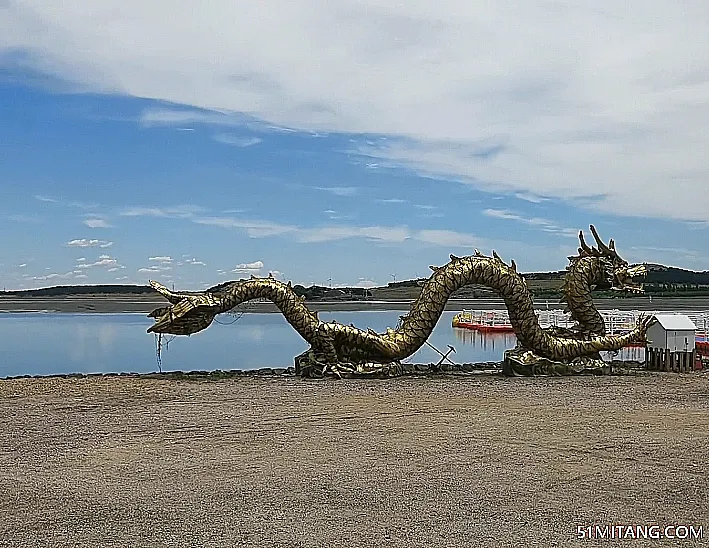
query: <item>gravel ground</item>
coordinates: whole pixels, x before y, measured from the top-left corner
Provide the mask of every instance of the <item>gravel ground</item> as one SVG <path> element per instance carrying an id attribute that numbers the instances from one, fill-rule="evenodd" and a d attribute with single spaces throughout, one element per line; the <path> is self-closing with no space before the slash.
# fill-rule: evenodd
<path id="1" fill-rule="evenodd" d="M 491 375 L 391 380 L 303 380 L 295 378 L 239 378 L 216 381 L 132 378 L 22 379 L 0 381 L 0 546 L 95 547 L 229 546 L 298 547 L 610 546 L 677 546 L 668 540 L 576 541 L 576 527 L 594 524 L 681 524 L 704 526 L 704 543 L 709 536 L 709 480 L 706 439 L 709 428 L 709 374 L 656 374 L 634 377 L 504 378 Z M 701 545 L 687 539 L 680 546 Z"/>

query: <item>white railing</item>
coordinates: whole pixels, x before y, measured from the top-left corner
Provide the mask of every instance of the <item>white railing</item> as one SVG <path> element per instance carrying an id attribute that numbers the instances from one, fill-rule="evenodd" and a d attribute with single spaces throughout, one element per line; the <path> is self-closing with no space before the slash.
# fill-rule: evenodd
<path id="1" fill-rule="evenodd" d="M 617 310 L 599 310 L 609 332 L 619 332 L 633 330 L 640 314 L 648 315 L 661 314 L 676 314 L 676 311 L 623 311 Z M 507 310 L 477 310 L 465 309 L 457 315 L 460 320 L 484 325 L 509 325 L 509 318 Z M 570 314 L 558 309 L 535 310 L 542 327 L 556 326 L 569 328 L 573 326 L 574 322 Z M 698 338 L 709 341 L 709 311 L 684 311 L 680 313 L 689 317 L 697 327 L 696 333 Z"/>

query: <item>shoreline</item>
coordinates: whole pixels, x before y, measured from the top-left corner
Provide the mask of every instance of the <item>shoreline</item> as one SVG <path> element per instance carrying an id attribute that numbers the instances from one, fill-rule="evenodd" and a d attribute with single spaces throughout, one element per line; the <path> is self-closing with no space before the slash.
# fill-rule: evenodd
<path id="1" fill-rule="evenodd" d="M 142 313 L 147 314 L 156 308 L 167 306 L 168 302 L 158 297 L 123 296 L 88 296 L 33 298 L 0 298 L 0 313 L 23 313 L 27 312 L 64 313 Z M 709 311 L 709 298 L 673 298 L 666 297 L 657 299 L 639 298 L 597 299 L 593 301 L 598 310 L 629 310 L 652 311 L 656 310 L 691 311 Z M 311 310 L 321 312 L 408 311 L 414 301 L 310 301 L 305 303 Z M 448 299 L 444 311 L 460 311 L 464 309 L 487 310 L 506 310 L 505 303 L 500 299 Z M 243 305 L 243 313 L 280 313 L 279 309 L 271 302 L 250 302 Z M 535 301 L 535 308 L 539 310 L 550 309 L 559 310 L 564 308 L 560 303 L 543 300 Z"/>
<path id="2" fill-rule="evenodd" d="M 296 375 L 294 366 L 287 367 L 267 367 L 252 369 L 177 370 L 156 371 L 141 373 L 137 372 L 57 373 L 42 375 L 32 375 L 28 374 L 0 377 L 0 382 L 25 379 L 32 380 L 63 379 L 91 379 L 114 378 L 166 380 L 203 380 L 214 381 L 243 378 L 301 378 Z M 400 378 L 433 378 L 487 376 L 499 376 L 504 377 L 501 361 L 478 362 L 429 364 L 415 363 L 402 363 L 402 374 L 394 377 L 361 376 L 352 378 L 352 380 L 360 380 L 375 379 L 385 381 Z M 627 360 L 613 360 L 608 362 L 609 372 L 604 376 L 613 376 L 644 375 L 658 373 L 644 368 L 644 362 Z M 579 376 L 594 376 L 594 374 L 588 373 Z M 316 378 L 303 380 L 321 380 Z"/>

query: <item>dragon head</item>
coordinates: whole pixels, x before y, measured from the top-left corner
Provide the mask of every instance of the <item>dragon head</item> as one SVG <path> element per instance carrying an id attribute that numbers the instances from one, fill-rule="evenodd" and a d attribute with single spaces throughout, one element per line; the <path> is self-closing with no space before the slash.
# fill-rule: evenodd
<path id="1" fill-rule="evenodd" d="M 210 325 L 219 311 L 218 306 L 220 301 L 211 293 L 176 293 L 158 282 L 150 280 L 150 285 L 170 302 L 171 306 L 158 308 L 149 313 L 148 317 L 155 318 L 155 323 L 146 331 L 149 333 L 183 335 L 190 335 L 205 329 Z"/>
<path id="2" fill-rule="evenodd" d="M 599 261 L 602 268 L 601 273 L 596 281 L 596 289 L 608 289 L 618 291 L 627 291 L 640 294 L 644 292 L 640 281 L 647 273 L 646 265 L 631 265 L 619 255 L 615 248 L 614 240 L 610 239 L 608 244 L 603 243 L 594 226 L 590 224 L 590 229 L 596 241 L 597 247 L 588 246 L 584 239 L 582 230 L 579 234 L 580 246 L 578 249 L 580 258 L 585 257 L 594 257 Z"/>

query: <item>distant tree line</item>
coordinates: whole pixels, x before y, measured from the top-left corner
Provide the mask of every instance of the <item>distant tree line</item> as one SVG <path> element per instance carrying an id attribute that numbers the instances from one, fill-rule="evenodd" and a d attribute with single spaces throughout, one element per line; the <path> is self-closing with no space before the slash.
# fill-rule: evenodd
<path id="1" fill-rule="evenodd" d="M 699 272 L 653 264 L 648 266 L 648 273 L 642 283 L 646 293 L 659 296 L 709 296 L 709 271 Z M 125 285 L 82 285 L 80 286 L 58 286 L 40 289 L 8 291 L 0 292 L 0 296 L 33 297 L 48 297 L 94 295 L 159 295 L 151 286 Z M 358 300 L 372 297 L 372 289 L 351 287 L 333 288 L 315 285 L 308 287 L 294 284 L 293 289 L 295 293 L 309 301 L 328 300 Z M 530 292 L 537 298 L 553 298 L 561 295 L 561 283 L 566 271 L 522 273 L 528 282 Z M 463 298 L 488 297 L 495 293 L 484 285 L 473 285 L 459 289 L 454 297 Z M 427 279 L 419 278 L 387 283 L 386 289 L 403 290 L 417 288 Z M 207 292 L 218 294 L 235 281 L 228 281 L 209 288 Z M 594 296 L 622 297 L 633 295 L 599 290 Z"/>

